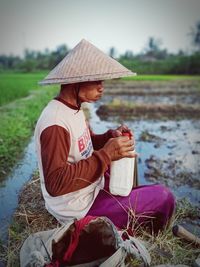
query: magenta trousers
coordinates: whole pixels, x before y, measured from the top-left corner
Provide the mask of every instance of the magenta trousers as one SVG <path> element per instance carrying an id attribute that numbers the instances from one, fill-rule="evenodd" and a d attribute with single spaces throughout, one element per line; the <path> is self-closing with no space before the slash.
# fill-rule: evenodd
<path id="1" fill-rule="evenodd" d="M 158 233 L 159 230 L 162 230 L 170 219 L 174 211 L 175 205 L 175 199 L 173 195 L 168 188 L 162 185 L 155 184 L 151 185 L 138 186 L 131 191 L 130 195 L 126 197 L 114 196 L 110 194 L 108 184 L 109 186 L 109 179 L 108 174 L 106 174 L 105 185 L 104 190 L 101 190 L 95 200 L 87 215 L 96 216 L 105 216 L 109 218 L 115 225 L 121 229 L 127 228 L 127 226 L 132 228 L 133 230 L 141 226 L 149 227 L 154 233 Z M 131 222 L 131 225 L 128 225 L 127 222 Z"/>

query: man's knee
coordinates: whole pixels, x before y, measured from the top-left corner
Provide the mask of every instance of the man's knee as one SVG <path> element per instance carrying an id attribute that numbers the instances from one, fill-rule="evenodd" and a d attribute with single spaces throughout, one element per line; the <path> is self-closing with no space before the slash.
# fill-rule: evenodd
<path id="1" fill-rule="evenodd" d="M 172 213 L 175 207 L 175 198 L 173 194 L 170 190 L 170 189 L 163 185 L 155 185 L 156 188 L 155 189 L 157 196 L 158 199 L 160 204 L 159 207 L 164 209 L 166 213 L 168 209 L 168 213 Z"/>

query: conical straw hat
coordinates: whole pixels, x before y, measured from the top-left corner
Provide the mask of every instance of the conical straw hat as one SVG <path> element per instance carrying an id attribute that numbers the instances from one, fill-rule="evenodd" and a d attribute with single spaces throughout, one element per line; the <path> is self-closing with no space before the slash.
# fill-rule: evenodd
<path id="1" fill-rule="evenodd" d="M 137 75 L 123 66 L 118 62 L 112 58 L 103 53 L 103 52 L 87 41 L 83 39 L 82 41 L 78 43 L 56 67 L 38 84 L 44 85 L 53 84 L 66 84 L 82 82 L 91 81 L 104 80 L 123 77 Z"/>

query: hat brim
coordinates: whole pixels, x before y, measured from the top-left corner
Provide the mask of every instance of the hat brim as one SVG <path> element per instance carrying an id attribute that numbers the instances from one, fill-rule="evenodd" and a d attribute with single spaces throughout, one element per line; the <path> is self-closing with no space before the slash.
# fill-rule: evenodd
<path id="1" fill-rule="evenodd" d="M 105 74 L 87 75 L 75 77 L 61 78 L 59 78 L 45 79 L 39 82 L 40 85 L 44 85 L 63 84 L 70 84 L 83 82 L 94 81 L 103 80 L 107 80 L 119 78 L 125 77 L 136 76 L 137 74 L 130 71 L 128 73 L 127 71 L 123 73 L 122 72 L 118 73 L 111 73 Z"/>

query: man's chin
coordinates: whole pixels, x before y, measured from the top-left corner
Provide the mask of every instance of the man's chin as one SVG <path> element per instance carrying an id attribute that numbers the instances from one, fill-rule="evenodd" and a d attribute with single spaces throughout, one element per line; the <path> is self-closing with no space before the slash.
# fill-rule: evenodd
<path id="1" fill-rule="evenodd" d="M 97 100 L 102 98 L 103 94 L 101 94 L 97 96 Z"/>
<path id="2" fill-rule="evenodd" d="M 102 98 L 102 94 L 101 95 L 97 95 L 95 98 L 88 100 L 90 99 L 83 101 L 85 102 L 92 103 L 97 101 Z"/>

